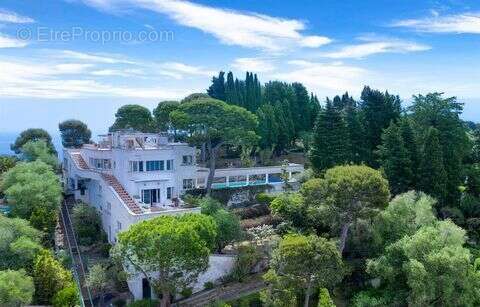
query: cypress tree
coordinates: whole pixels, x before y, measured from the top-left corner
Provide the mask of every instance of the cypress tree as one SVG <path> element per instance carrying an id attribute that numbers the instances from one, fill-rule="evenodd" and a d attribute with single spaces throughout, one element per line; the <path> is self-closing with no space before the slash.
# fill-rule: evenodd
<path id="1" fill-rule="evenodd" d="M 377 90 L 373 90 L 366 86 L 363 90 L 361 96 L 361 104 L 362 116 L 365 129 L 365 136 L 368 149 L 367 153 L 371 153 L 366 163 L 374 167 L 379 165 L 374 158 L 373 153 L 381 143 L 381 136 L 383 129 L 387 128 L 392 120 L 396 120 L 400 117 L 401 107 L 400 97 L 391 95 L 387 92 L 383 93 Z"/>
<path id="2" fill-rule="evenodd" d="M 245 82 L 237 79 L 235 79 L 235 89 L 236 95 L 238 98 L 238 105 L 242 107 L 246 108 L 245 97 Z"/>
<path id="3" fill-rule="evenodd" d="M 234 104 L 238 105 L 239 104 L 238 100 L 235 86 L 235 82 L 233 78 L 233 74 L 234 73 L 230 72 L 227 75 L 227 80 L 225 88 L 225 98 L 227 103 Z"/>
<path id="4" fill-rule="evenodd" d="M 291 105 L 292 113 L 294 119 L 295 127 L 295 133 L 297 137 L 301 132 L 310 130 L 311 125 L 310 123 L 311 113 L 310 115 L 311 110 L 309 106 L 309 97 L 308 92 L 304 85 L 300 83 L 293 83 L 292 87 L 294 94 L 294 99 Z"/>
<path id="5" fill-rule="evenodd" d="M 258 79 L 257 74 L 256 75 L 255 73 L 253 82 L 254 86 L 254 111 L 255 111 L 260 107 L 262 103 L 261 90 L 261 85 Z"/>
<path id="6" fill-rule="evenodd" d="M 247 72 L 246 71 L 245 88 L 245 108 L 251 112 L 254 108 L 254 90 L 253 77 L 251 73 Z"/>
<path id="7" fill-rule="evenodd" d="M 348 151 L 349 147 L 348 140 L 348 132 L 343 118 L 338 110 L 333 106 L 331 101 L 327 97 L 326 107 L 319 113 L 314 131 L 314 140 L 311 153 L 310 154 L 310 159 L 313 167 L 317 172 L 321 172 L 336 165 L 346 163 L 348 159 Z"/>
<path id="8" fill-rule="evenodd" d="M 221 70 L 218 77 L 213 77 L 212 79 L 212 83 L 208 89 L 207 90 L 208 95 L 213 98 L 225 101 L 225 83 L 224 74 L 226 74 L 222 71 Z"/>
<path id="9" fill-rule="evenodd" d="M 403 117 L 399 122 L 402 138 L 406 149 L 408 153 L 409 159 L 411 162 L 411 166 L 413 173 L 412 181 L 409 187 L 411 189 L 415 189 L 416 185 L 417 187 L 418 177 L 417 171 L 420 167 L 421 157 L 418 142 L 416 138 L 409 118 Z"/>
<path id="10" fill-rule="evenodd" d="M 334 108 L 335 108 L 340 111 L 343 111 L 344 107 L 344 105 L 342 99 L 337 95 L 335 96 L 334 97 L 332 103 Z"/>
<path id="11" fill-rule="evenodd" d="M 366 161 L 367 157 L 366 151 L 367 151 L 365 142 L 364 129 L 360 122 L 359 115 L 357 110 L 354 106 L 354 104 L 347 104 L 344 113 L 346 125 L 348 133 L 349 147 L 349 161 L 350 161 L 356 164 L 360 164 Z"/>
<path id="12" fill-rule="evenodd" d="M 439 132 L 435 127 L 430 127 L 427 132 L 423 149 L 419 175 L 421 189 L 426 193 L 436 198 L 440 204 L 444 204 L 446 195 L 447 175 L 445 170 L 442 150 L 439 138 Z"/>
<path id="13" fill-rule="evenodd" d="M 392 121 L 389 127 L 385 129 L 382 135 L 382 143 L 377 151 L 379 158 L 380 165 L 382 166 L 389 181 L 392 193 L 395 195 L 408 191 L 412 185 L 413 177 L 412 163 L 410 159 L 408 151 L 403 140 L 401 128 L 397 124 Z"/>
<path id="14" fill-rule="evenodd" d="M 269 104 L 264 104 L 258 109 L 256 113 L 258 120 L 259 124 L 257 129 L 257 133 L 260 137 L 259 145 L 261 149 L 271 148 L 275 148 L 275 146 L 278 142 L 279 123 L 275 114 L 275 110 L 273 106 Z"/>
<path id="15" fill-rule="evenodd" d="M 310 116 L 311 117 L 307 118 L 308 122 L 308 126 L 307 131 L 310 131 L 314 128 L 319 111 L 320 113 L 321 107 L 319 101 L 317 97 L 311 93 L 309 107 L 310 111 L 309 112 Z"/>

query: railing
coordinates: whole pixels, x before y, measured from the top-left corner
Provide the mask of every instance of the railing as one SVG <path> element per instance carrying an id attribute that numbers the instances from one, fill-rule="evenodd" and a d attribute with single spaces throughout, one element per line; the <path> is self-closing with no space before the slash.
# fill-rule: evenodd
<path id="1" fill-rule="evenodd" d="M 65 236 L 67 240 L 69 251 L 72 261 L 72 267 L 74 278 L 79 288 L 80 302 L 81 300 L 82 307 L 94 306 L 93 301 L 89 287 L 85 284 L 85 280 L 86 274 L 83 263 L 79 247 L 78 246 L 75 234 L 71 220 L 69 210 L 65 201 L 60 212 L 64 228 Z M 87 293 L 87 298 L 84 297 L 83 289 L 85 289 Z M 76 255 L 74 255 L 74 248 L 76 252 Z M 82 275 L 83 277 L 83 287 L 82 284 Z M 80 272 L 76 271 L 80 268 Z"/>

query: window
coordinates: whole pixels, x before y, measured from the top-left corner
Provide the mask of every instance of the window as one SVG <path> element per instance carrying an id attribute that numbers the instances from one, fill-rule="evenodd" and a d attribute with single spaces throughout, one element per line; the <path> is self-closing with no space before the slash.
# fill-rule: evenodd
<path id="1" fill-rule="evenodd" d="M 129 171 L 132 172 L 143 172 L 143 161 L 129 161 Z"/>
<path id="2" fill-rule="evenodd" d="M 193 189 L 194 187 L 194 180 L 192 179 L 184 179 L 183 182 L 183 189 Z"/>
<path id="3" fill-rule="evenodd" d="M 192 165 L 193 163 L 193 156 L 191 155 L 184 155 L 182 158 L 182 164 L 185 165 Z"/>
<path id="4" fill-rule="evenodd" d="M 122 226 L 121 222 L 117 221 L 117 232 L 121 231 L 122 227 Z"/>
<path id="5" fill-rule="evenodd" d="M 173 195 L 173 187 L 167 187 L 167 199 L 172 199 Z"/>
<path id="6" fill-rule="evenodd" d="M 110 214 L 111 210 L 111 203 L 109 202 L 107 202 L 107 206 L 106 211 L 108 215 Z"/>
<path id="7" fill-rule="evenodd" d="M 89 161 L 91 166 L 96 169 L 111 169 L 111 160 L 109 159 L 100 159 L 90 158 Z"/>
<path id="8" fill-rule="evenodd" d="M 146 161 L 146 171 L 155 171 L 164 170 L 165 165 L 165 161 L 161 160 L 157 160 L 153 161 Z"/>
<path id="9" fill-rule="evenodd" d="M 166 167 L 167 170 L 173 170 L 173 161 L 175 160 L 167 160 Z"/>
<path id="10" fill-rule="evenodd" d="M 226 177 L 214 177 L 212 182 L 215 183 L 226 183 Z"/>

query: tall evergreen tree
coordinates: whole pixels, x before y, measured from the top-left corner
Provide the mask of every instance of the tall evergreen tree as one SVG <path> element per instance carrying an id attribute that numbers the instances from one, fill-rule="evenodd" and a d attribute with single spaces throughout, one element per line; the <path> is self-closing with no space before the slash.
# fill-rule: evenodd
<path id="1" fill-rule="evenodd" d="M 360 103 L 365 131 L 365 136 L 370 156 L 366 163 L 372 166 L 378 166 L 378 163 L 375 161 L 373 153 L 381 142 L 381 136 L 383 129 L 387 128 L 392 120 L 396 120 L 400 117 L 401 109 L 401 102 L 398 96 L 391 95 L 387 92 L 383 93 L 377 90 L 373 90 L 367 86 L 363 90 L 361 96 L 361 105 Z"/>
<path id="2" fill-rule="evenodd" d="M 418 175 L 416 170 L 420 168 L 421 158 L 418 142 L 411 124 L 410 118 L 406 117 L 402 117 L 399 122 L 402 138 L 410 160 L 413 173 L 412 181 L 409 189 L 415 189 L 417 185 L 418 181 Z"/>
<path id="3" fill-rule="evenodd" d="M 278 142 L 279 124 L 275 114 L 275 108 L 269 104 L 264 104 L 258 109 L 256 113 L 259 123 L 257 129 L 257 133 L 260 137 L 259 146 L 263 149 L 270 148 L 274 148 Z"/>
<path id="4" fill-rule="evenodd" d="M 365 141 L 364 129 L 360 121 L 358 112 L 354 105 L 355 104 L 347 104 L 344 110 L 344 115 L 347 129 L 348 133 L 349 147 L 349 161 L 350 161 L 356 164 L 360 164 L 366 161 L 367 157 L 368 156 L 366 152 L 367 150 L 366 146 Z"/>
<path id="5" fill-rule="evenodd" d="M 254 100 L 255 102 L 253 111 L 255 111 L 261 106 L 262 102 L 261 89 L 261 85 L 258 79 L 257 74 L 255 74 L 253 84 L 254 82 Z"/>
<path id="6" fill-rule="evenodd" d="M 292 114 L 295 126 L 296 136 L 300 135 L 301 132 L 310 130 L 313 125 L 310 121 L 311 117 L 309 103 L 310 103 L 309 98 L 308 92 L 304 85 L 300 83 L 293 83 L 292 86 L 294 93 L 294 99 L 291 107 L 292 109 Z"/>
<path id="7" fill-rule="evenodd" d="M 452 205 L 458 204 L 460 200 L 460 196 L 459 186 L 464 183 L 464 178 L 462 161 L 471 153 L 471 141 L 467 133 L 467 129 L 460 117 L 463 110 L 463 104 L 457 101 L 455 97 L 442 98 L 442 93 L 431 93 L 426 95 L 420 95 L 414 96 L 413 103 L 409 110 L 412 111 L 412 118 L 415 125 L 415 130 L 420 132 L 425 131 L 429 131 L 429 127 L 437 128 L 440 145 L 442 150 L 444 169 L 447 175 L 446 190 L 446 198 L 445 203 Z M 423 142 L 426 143 L 426 136 L 423 132 Z"/>
<path id="8" fill-rule="evenodd" d="M 439 138 L 440 138 L 439 132 L 435 127 L 430 127 L 427 132 L 423 149 L 419 175 L 420 181 L 420 186 L 422 191 L 437 198 L 437 199 L 441 205 L 445 203 L 447 180 L 447 174 L 444 165 L 444 160 Z"/>
<path id="9" fill-rule="evenodd" d="M 309 120 L 309 124 L 308 129 L 310 132 L 314 128 L 319 111 L 320 113 L 321 107 L 319 101 L 317 97 L 317 96 L 312 93 L 311 93 L 310 97 L 309 110 L 310 108 L 309 113 L 310 116 L 308 120 Z"/>
<path id="10" fill-rule="evenodd" d="M 228 103 L 232 104 L 239 105 L 238 97 L 235 86 L 235 83 L 232 72 L 227 73 L 227 81 L 225 87 L 225 101 Z"/>
<path id="11" fill-rule="evenodd" d="M 333 106 L 331 101 L 327 98 L 326 107 L 319 114 L 314 132 L 314 140 L 310 157 L 312 165 L 317 172 L 321 172 L 336 165 L 342 164 L 348 162 L 348 151 L 349 147 L 348 140 L 348 132 L 343 118 L 338 110 Z"/>
<path id="12" fill-rule="evenodd" d="M 249 72 L 246 73 L 245 86 L 245 90 L 246 104 L 245 106 L 247 110 L 252 111 L 255 109 L 255 92 L 254 85 L 253 74 Z"/>
<path id="13" fill-rule="evenodd" d="M 235 79 L 235 90 L 238 101 L 238 105 L 242 107 L 246 108 L 245 95 L 245 82 L 237 79 Z"/>
<path id="14" fill-rule="evenodd" d="M 276 147 L 276 153 L 279 154 L 289 148 L 292 143 L 294 139 L 294 127 L 290 112 L 288 110 L 288 101 L 281 101 L 283 102 L 278 102 L 274 105 L 274 109 L 276 120 L 278 124 L 279 129 L 278 130 L 278 135 Z"/>
<path id="15" fill-rule="evenodd" d="M 218 77 L 213 76 L 215 77 L 212 78 L 212 83 L 208 89 L 207 90 L 208 95 L 213 98 L 220 100 L 225 101 L 226 98 L 225 93 L 225 81 L 224 74 L 226 74 L 222 71 L 221 70 Z"/>
<path id="16" fill-rule="evenodd" d="M 392 121 L 389 127 L 385 129 L 382 135 L 382 143 L 379 147 L 378 151 L 379 161 L 386 174 L 390 184 L 391 190 L 394 195 L 408 191 L 412 185 L 414 172 L 410 158 L 409 152 L 406 147 L 403 139 L 401 126 Z"/>

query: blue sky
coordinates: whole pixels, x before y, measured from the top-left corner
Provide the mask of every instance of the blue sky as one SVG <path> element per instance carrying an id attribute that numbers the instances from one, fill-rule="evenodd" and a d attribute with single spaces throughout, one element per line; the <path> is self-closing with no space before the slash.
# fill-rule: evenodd
<path id="1" fill-rule="evenodd" d="M 257 72 L 262 80 L 300 81 L 321 98 L 348 91 L 356 96 L 365 84 L 400 95 L 407 102 L 413 94 L 440 91 L 456 96 L 465 103 L 465 118 L 476 121 L 480 113 L 480 3 L 476 1 L 410 1 L 329 1 L 307 0 L 288 1 L 268 0 L 221 1 L 125 0 L 68 0 L 34 1 L 2 0 L 0 6 L 0 131 L 19 131 L 29 127 L 42 127 L 54 132 L 59 121 L 73 117 L 83 120 L 96 132 L 102 132 L 112 123 L 115 110 L 125 103 L 140 103 L 152 109 L 160 100 L 178 99 L 192 92 L 205 91 L 214 72 L 231 70 L 242 78 L 246 70 Z"/>

